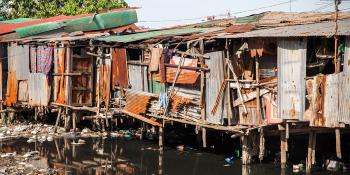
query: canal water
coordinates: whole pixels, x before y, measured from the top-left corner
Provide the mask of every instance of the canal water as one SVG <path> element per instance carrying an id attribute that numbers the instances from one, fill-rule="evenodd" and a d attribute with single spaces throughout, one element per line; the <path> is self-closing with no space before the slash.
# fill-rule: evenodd
<path id="1" fill-rule="evenodd" d="M 225 155 L 197 151 L 197 150 L 185 147 L 183 151 L 175 148 L 165 147 L 163 151 L 159 151 L 156 143 L 152 142 L 133 140 L 122 140 L 109 137 L 104 138 L 79 138 L 84 140 L 86 144 L 78 145 L 74 144 L 80 139 L 58 138 L 50 142 L 46 141 L 42 143 L 38 142 L 28 143 L 26 138 L 22 138 L 14 139 L 9 141 L 1 142 L 1 152 L 17 152 L 17 154 L 24 154 L 30 151 L 40 151 L 40 159 L 30 162 L 39 169 L 52 168 L 60 169 L 60 174 L 93 175 L 111 174 L 116 175 L 210 175 L 224 175 L 228 174 L 233 175 L 250 175 L 266 175 L 303 174 L 301 173 L 293 173 L 290 168 L 285 171 L 281 171 L 278 164 L 268 163 L 270 164 L 262 164 L 256 163 L 250 166 L 242 166 L 239 159 L 232 161 L 229 165 L 225 160 Z M 330 174 L 329 172 L 319 171 L 314 174 Z"/>

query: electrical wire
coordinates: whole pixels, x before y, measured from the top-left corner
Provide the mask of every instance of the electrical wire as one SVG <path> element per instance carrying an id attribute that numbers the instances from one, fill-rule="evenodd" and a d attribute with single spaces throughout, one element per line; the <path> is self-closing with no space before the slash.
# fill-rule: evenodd
<path id="1" fill-rule="evenodd" d="M 247 10 L 231 13 L 229 14 L 239 14 L 249 12 L 255 11 L 268 8 L 277 6 L 291 3 L 296 1 L 298 0 L 289 0 L 287 1 L 286 1 L 279 3 L 261 7 Z M 200 17 L 192 18 L 178 19 L 162 20 L 153 20 L 147 21 L 149 20 L 139 21 L 140 22 L 174 22 L 183 21 L 196 20 L 203 19 L 207 16 L 204 16 Z M 217 14 L 212 16 L 218 17 L 227 16 L 227 14 Z"/>

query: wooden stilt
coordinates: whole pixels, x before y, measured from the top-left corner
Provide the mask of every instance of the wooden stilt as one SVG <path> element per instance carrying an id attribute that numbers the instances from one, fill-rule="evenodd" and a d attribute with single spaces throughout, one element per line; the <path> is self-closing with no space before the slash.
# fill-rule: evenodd
<path id="1" fill-rule="evenodd" d="M 159 154 L 158 161 L 159 159 L 158 166 L 158 174 L 161 175 L 163 174 L 163 149 L 161 149 L 159 150 Z"/>
<path id="2" fill-rule="evenodd" d="M 265 140 L 263 128 L 260 128 L 259 137 L 260 135 L 259 140 L 259 158 L 260 162 L 263 160 L 265 151 Z"/>
<path id="3" fill-rule="evenodd" d="M 250 164 L 251 160 L 250 152 L 249 150 L 249 146 L 248 135 L 245 135 L 241 137 L 242 151 L 242 163 L 243 165 L 247 165 Z"/>
<path id="4" fill-rule="evenodd" d="M 54 132 L 56 132 L 59 125 L 59 123 L 61 118 L 62 108 L 60 108 L 59 107 L 58 112 L 55 125 Z"/>
<path id="5" fill-rule="evenodd" d="M 34 109 L 34 114 L 35 112 L 34 116 L 34 120 L 37 121 L 38 117 L 37 119 L 38 115 L 37 117 L 38 112 L 38 108 L 36 106 Z"/>
<path id="6" fill-rule="evenodd" d="M 207 147 L 207 141 L 206 132 L 206 128 L 203 127 L 202 130 L 202 142 L 203 146 L 202 144 L 203 148 L 205 148 Z"/>
<path id="7" fill-rule="evenodd" d="M 316 132 L 313 133 L 312 148 L 312 158 L 311 162 L 312 166 L 316 164 L 316 151 L 315 153 L 316 146 L 317 136 Z"/>
<path id="8" fill-rule="evenodd" d="M 286 133 L 287 132 L 283 131 L 282 130 L 280 138 L 281 140 L 280 148 L 281 150 L 281 168 L 284 169 L 286 167 L 287 159 L 286 141 Z"/>
<path id="9" fill-rule="evenodd" d="M 164 138 L 163 131 L 163 127 L 159 127 L 159 133 L 158 131 L 159 139 L 159 149 L 162 150 L 163 148 L 163 136 Z"/>
<path id="10" fill-rule="evenodd" d="M 336 154 L 338 159 L 342 159 L 341 148 L 341 142 L 340 129 L 338 128 L 336 129 L 335 129 L 336 145 Z"/>
<path id="11" fill-rule="evenodd" d="M 77 115 L 75 111 L 73 111 L 72 114 L 73 130 L 74 133 L 76 130 L 76 125 Z"/>
<path id="12" fill-rule="evenodd" d="M 306 172 L 309 173 L 311 172 L 312 166 L 312 161 L 313 145 L 314 138 L 315 133 L 314 131 L 310 131 L 309 133 L 308 146 L 308 151 L 306 165 Z"/>

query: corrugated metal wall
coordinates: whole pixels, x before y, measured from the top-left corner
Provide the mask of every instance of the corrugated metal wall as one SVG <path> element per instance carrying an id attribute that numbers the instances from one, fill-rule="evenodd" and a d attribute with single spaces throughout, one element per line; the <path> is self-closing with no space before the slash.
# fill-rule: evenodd
<path id="1" fill-rule="evenodd" d="M 345 47 L 344 62 L 343 71 L 340 76 L 341 76 L 342 82 L 341 80 L 341 85 L 339 91 L 338 90 L 340 98 L 339 103 L 339 115 L 338 122 L 341 122 L 346 124 L 350 124 L 350 89 L 349 91 L 350 85 L 350 36 L 347 36 L 346 41 Z"/>
<path id="2" fill-rule="evenodd" d="M 45 74 L 39 73 L 31 73 L 29 77 L 29 105 L 32 106 L 47 106 L 49 102 L 50 98 L 50 90 L 47 77 Z"/>
<path id="3" fill-rule="evenodd" d="M 129 84 L 131 85 L 131 89 L 133 90 L 142 91 L 148 92 L 148 77 L 147 66 L 137 65 L 128 64 L 128 74 Z"/>
<path id="4" fill-rule="evenodd" d="M 207 65 L 210 70 L 206 75 L 206 94 L 205 98 L 206 104 L 206 120 L 211 123 L 218 124 L 223 124 L 223 119 L 227 117 L 227 107 L 225 107 L 225 100 L 227 100 L 225 96 L 225 94 L 219 105 L 215 114 L 213 115 L 212 116 L 211 111 L 215 103 L 218 94 L 220 89 L 221 84 L 224 80 L 224 55 L 223 51 L 219 51 L 217 52 L 213 52 L 205 54 L 205 56 L 210 58 L 209 60 L 205 60 L 205 64 Z"/>
<path id="5" fill-rule="evenodd" d="M 307 40 L 282 39 L 277 42 L 278 49 L 277 50 L 278 78 L 278 114 L 280 118 L 285 119 L 294 119 L 303 120 L 303 116 L 305 111 L 305 89 L 306 67 L 306 58 Z"/>
<path id="6" fill-rule="evenodd" d="M 9 70 L 12 71 L 16 72 L 16 76 L 17 80 L 28 80 L 30 71 L 29 68 L 29 46 L 27 45 L 20 45 L 20 46 L 14 43 L 11 43 L 8 47 L 8 54 L 9 66 Z"/>
<path id="7" fill-rule="evenodd" d="M 17 102 L 18 100 L 21 101 L 28 101 L 28 86 L 27 82 L 29 78 L 29 46 L 27 45 L 23 46 L 19 46 L 14 43 L 12 43 L 8 45 L 8 80 L 7 84 L 8 84 L 6 97 L 5 104 L 10 106 Z"/>

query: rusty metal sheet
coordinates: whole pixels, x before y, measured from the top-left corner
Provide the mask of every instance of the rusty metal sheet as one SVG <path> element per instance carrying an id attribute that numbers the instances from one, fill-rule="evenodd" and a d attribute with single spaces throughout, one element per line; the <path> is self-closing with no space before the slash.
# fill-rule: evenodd
<path id="1" fill-rule="evenodd" d="M 170 111 L 174 113 L 176 113 L 179 109 L 181 106 L 189 104 L 191 101 L 191 99 L 184 97 L 180 97 L 182 96 L 175 95 L 175 96 L 171 98 L 171 105 L 170 103 L 171 108 Z"/>
<path id="2" fill-rule="evenodd" d="M 16 99 L 20 102 L 28 102 L 29 97 L 28 92 L 28 81 L 21 80 L 19 81 L 18 82 L 18 96 L 17 98 L 19 99 Z"/>
<path id="3" fill-rule="evenodd" d="M 243 24 L 241 25 L 232 25 L 228 27 L 224 30 L 223 31 L 223 32 L 230 33 L 242 33 L 252 31 L 250 30 L 254 29 L 254 25 L 250 24 Z"/>
<path id="4" fill-rule="evenodd" d="M 130 86 L 131 86 L 130 89 L 138 91 L 148 92 L 149 90 L 148 83 L 148 70 L 147 66 L 142 65 L 138 65 L 128 64 L 128 78 Z"/>
<path id="5" fill-rule="evenodd" d="M 110 100 L 110 90 L 111 80 L 110 82 L 111 76 L 111 59 L 104 59 L 102 64 L 99 65 L 98 72 L 99 80 L 98 78 L 99 83 L 98 83 L 100 87 L 99 88 L 99 94 L 100 99 L 99 101 L 100 103 L 104 103 L 108 111 L 108 108 Z"/>
<path id="6" fill-rule="evenodd" d="M 66 100 L 65 101 L 66 87 L 65 78 L 63 74 L 65 73 L 66 62 L 67 58 L 66 59 L 67 49 L 65 48 L 59 47 L 55 47 L 54 50 L 54 73 L 61 74 L 60 76 L 55 76 L 54 79 L 53 86 L 54 92 L 53 96 L 54 98 L 54 102 L 62 104 L 65 104 Z"/>
<path id="7" fill-rule="evenodd" d="M 325 126 L 326 121 L 324 108 L 326 88 L 326 76 L 316 76 L 311 80 L 307 80 L 306 83 L 306 89 L 308 94 L 307 97 L 309 101 L 309 108 L 305 111 L 304 118 L 305 121 L 310 121 L 310 126 Z"/>
<path id="8" fill-rule="evenodd" d="M 126 64 L 127 58 L 126 49 L 113 48 L 111 49 L 112 61 L 112 86 L 117 86 L 121 88 L 127 88 L 128 86 L 128 81 L 127 62 Z"/>
<path id="9" fill-rule="evenodd" d="M 29 79 L 29 105 L 32 106 L 47 106 L 49 103 L 50 96 L 50 92 L 49 83 L 46 75 L 41 73 L 31 73 Z"/>
<path id="10" fill-rule="evenodd" d="M 8 50 L 8 73 L 7 88 L 7 92 L 5 101 L 5 105 L 10 106 L 16 103 L 19 93 L 19 86 L 18 81 L 21 80 L 25 81 L 28 80 L 29 76 L 29 47 L 27 46 L 18 46 L 18 45 L 14 43 L 10 43 L 7 48 Z M 24 100 L 26 92 L 28 91 L 23 88 L 23 83 L 21 87 L 20 98 L 22 100 Z"/>
<path id="11" fill-rule="evenodd" d="M 278 78 L 278 114 L 279 118 L 284 119 L 288 119 L 303 120 L 304 116 L 305 108 L 305 89 L 306 67 L 306 52 L 307 40 L 280 39 L 277 44 L 278 47 L 277 52 Z"/>
<path id="12" fill-rule="evenodd" d="M 144 114 L 147 112 L 147 108 L 149 104 L 151 97 L 152 96 L 142 95 L 144 94 L 139 94 L 135 92 L 128 91 L 126 94 L 126 104 L 124 108 L 125 111 L 132 112 L 130 113 L 141 115 L 139 114 Z"/>
<path id="13" fill-rule="evenodd" d="M 176 79 L 176 84 L 195 84 L 197 81 L 199 77 L 199 73 L 198 73 L 195 71 L 181 71 L 179 75 L 177 81 Z M 171 83 L 173 82 L 175 77 L 176 71 L 177 68 L 168 68 L 170 67 L 166 68 L 166 81 L 167 83 Z M 154 81 L 161 81 L 161 77 L 159 73 L 151 75 L 154 77 L 152 77 Z"/>
<path id="14" fill-rule="evenodd" d="M 228 116 L 227 96 L 224 96 L 219 105 L 215 114 L 211 114 L 211 110 L 216 102 L 216 99 L 220 89 L 221 84 L 224 80 L 224 53 L 221 51 L 216 51 L 218 52 L 213 52 L 205 54 L 206 57 L 210 58 L 209 60 L 205 60 L 205 64 L 207 64 L 210 71 L 210 72 L 206 74 L 206 85 L 205 83 L 206 89 L 205 95 L 206 109 L 206 120 L 211 123 L 216 124 L 223 124 L 223 119 L 228 117 L 226 116 Z"/>

